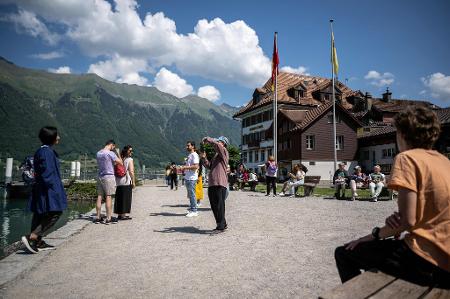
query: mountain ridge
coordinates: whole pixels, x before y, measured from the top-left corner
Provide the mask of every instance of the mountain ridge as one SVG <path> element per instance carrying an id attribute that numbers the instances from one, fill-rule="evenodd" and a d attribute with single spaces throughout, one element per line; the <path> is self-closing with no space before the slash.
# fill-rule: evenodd
<path id="1" fill-rule="evenodd" d="M 46 125 L 54 125 L 58 127 L 63 138 L 58 150 L 63 158 L 72 159 L 86 153 L 93 155 L 107 139 L 114 138 L 120 145 L 133 144 L 137 155 L 146 166 L 159 167 L 170 161 L 182 161 L 184 154 L 184 142 L 189 139 L 200 141 L 201 137 L 208 136 L 227 135 L 233 144 L 239 144 L 239 123 L 232 119 L 232 113 L 206 99 L 193 95 L 180 99 L 174 96 L 160 91 L 154 87 L 145 87 L 108 81 L 94 74 L 55 74 L 40 70 L 29 69 L 18 66 L 0 56 L 0 114 L 4 120 L 0 126 L 0 130 L 6 138 L 0 141 L 0 147 L 18 160 L 32 153 L 39 144 L 36 136 L 40 127 Z M 14 136 L 26 136 L 25 140 L 15 140 Z"/>

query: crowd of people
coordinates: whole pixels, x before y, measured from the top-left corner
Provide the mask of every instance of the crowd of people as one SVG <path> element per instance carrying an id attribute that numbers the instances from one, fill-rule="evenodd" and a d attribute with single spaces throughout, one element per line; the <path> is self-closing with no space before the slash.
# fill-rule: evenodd
<path id="1" fill-rule="evenodd" d="M 440 125 L 435 113 L 425 107 L 410 107 L 394 117 L 399 153 L 395 159 L 388 187 L 398 191 L 398 210 L 386 218 L 384 227 L 374 227 L 371 233 L 337 248 L 335 252 L 336 264 L 342 283 L 360 274 L 362 270 L 376 269 L 421 285 L 450 288 L 450 177 L 446 174 L 450 168 L 450 160 L 431 148 L 439 136 Z M 228 194 L 230 172 L 229 167 L 228 139 L 222 136 L 218 138 L 204 137 L 202 143 L 211 145 L 216 153 L 209 160 L 205 152 L 196 152 L 195 142 L 189 140 L 185 145 L 188 153 L 184 166 L 177 166 L 174 162 L 166 169 L 172 190 L 178 188 L 178 173 L 183 172 L 189 205 L 189 210 L 186 216 L 190 218 L 199 216 L 198 208 L 203 198 L 203 168 L 208 169 L 208 196 L 216 225 L 212 233 L 220 233 L 229 228 L 225 216 L 225 200 Z M 28 251 L 33 253 L 54 248 L 43 240 L 43 236 L 57 221 L 67 206 L 67 198 L 61 179 L 58 155 L 53 148 L 61 140 L 55 127 L 43 127 L 38 134 L 43 145 L 34 154 L 35 181 L 29 203 L 29 210 L 33 212 L 30 234 L 21 238 Z M 131 145 L 126 145 L 119 154 L 114 140 L 109 140 L 97 154 L 98 169 L 96 215 L 94 223 L 110 224 L 122 220 L 131 220 L 132 189 L 136 186 Z M 350 186 L 352 200 L 358 197 L 357 190 L 369 187 L 372 201 L 377 201 L 382 189 L 387 183 L 379 165 L 374 166 L 373 173 L 365 175 L 360 166 L 356 166 L 351 177 L 341 162 L 333 177 L 337 199 L 345 199 L 345 189 Z M 303 184 L 307 168 L 300 164 L 294 166 L 282 188 L 280 195 L 295 194 L 295 188 Z M 276 196 L 276 182 L 278 166 L 272 155 L 265 164 L 266 196 Z M 234 172 L 239 188 L 243 188 L 243 184 L 255 181 L 255 174 L 241 166 Z M 101 216 L 101 206 L 104 199 L 106 207 L 106 217 Z M 112 217 L 112 197 L 115 193 L 114 211 L 119 217 Z"/>
<path id="2" fill-rule="evenodd" d="M 373 172 L 367 175 L 363 172 L 361 166 L 355 166 L 353 175 L 349 175 L 344 163 L 339 163 L 338 168 L 333 176 L 333 183 L 335 187 L 335 197 L 340 200 L 341 199 L 346 199 L 345 191 L 348 186 L 351 190 L 351 195 L 350 200 L 354 201 L 357 197 L 358 199 L 357 189 L 370 189 L 370 201 L 377 202 L 382 190 L 386 183 L 385 175 L 381 172 L 381 168 L 378 164 L 373 167 Z"/>

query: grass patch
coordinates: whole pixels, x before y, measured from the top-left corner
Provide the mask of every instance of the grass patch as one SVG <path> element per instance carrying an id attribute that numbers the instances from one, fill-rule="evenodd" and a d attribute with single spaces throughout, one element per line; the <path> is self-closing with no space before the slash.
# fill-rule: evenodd
<path id="1" fill-rule="evenodd" d="M 335 189 L 330 187 L 316 187 L 313 192 L 313 196 L 324 197 L 334 197 Z M 370 192 L 367 188 L 362 190 L 357 190 L 359 197 L 364 198 L 370 198 Z M 266 185 L 261 183 L 256 186 L 256 192 L 265 193 L 266 191 Z M 297 194 L 303 196 L 304 192 L 304 190 L 302 186 L 300 186 L 298 190 Z M 281 192 L 282 184 L 277 184 L 277 194 Z M 350 197 L 351 195 L 351 190 L 347 188 L 346 192 L 346 196 Z"/>
<path id="2" fill-rule="evenodd" d="M 66 192 L 69 200 L 95 200 L 97 197 L 96 182 L 76 182 L 72 184 L 66 189 Z"/>

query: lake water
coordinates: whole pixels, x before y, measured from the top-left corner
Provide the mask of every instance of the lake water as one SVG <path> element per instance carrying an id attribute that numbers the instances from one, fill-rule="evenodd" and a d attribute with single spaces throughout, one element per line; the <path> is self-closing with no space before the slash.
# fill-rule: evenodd
<path id="1" fill-rule="evenodd" d="M 0 188 L 0 195 L 2 195 L 0 201 L 0 258 L 4 257 L 4 248 L 13 243 L 20 240 L 22 236 L 30 233 L 32 213 L 26 210 L 28 201 L 28 199 L 5 199 L 3 195 L 4 194 L 4 190 Z M 68 210 L 65 210 L 63 214 L 51 231 L 53 231 L 61 227 L 71 220 L 79 217 L 79 215 L 91 211 L 95 206 L 95 201 L 68 201 Z"/>

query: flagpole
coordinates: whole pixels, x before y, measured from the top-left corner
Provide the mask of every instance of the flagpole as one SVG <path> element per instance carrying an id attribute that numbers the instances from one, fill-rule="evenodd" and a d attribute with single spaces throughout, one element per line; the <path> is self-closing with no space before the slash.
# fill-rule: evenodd
<path id="1" fill-rule="evenodd" d="M 334 56 L 334 44 L 333 23 L 334 19 L 330 19 L 331 39 L 331 51 L 332 79 L 332 87 L 333 119 L 333 138 L 334 160 L 334 168 L 332 174 L 337 168 L 337 156 L 336 141 L 337 143 L 336 136 L 336 120 L 335 89 L 335 74 L 334 59 L 336 59 Z"/>
<path id="2" fill-rule="evenodd" d="M 273 138 L 274 144 L 274 158 L 276 163 L 278 163 L 277 154 L 278 139 L 277 120 L 277 84 L 278 68 L 275 72 L 274 92 L 274 111 L 273 116 L 274 122 L 274 140 Z M 277 48 L 277 32 L 275 32 L 275 42 L 276 48 Z"/>

